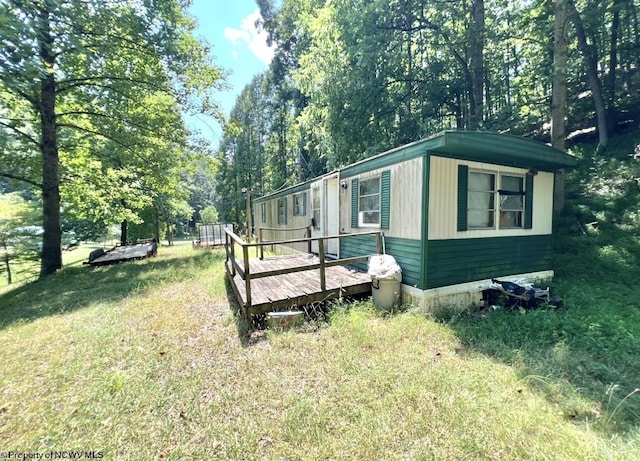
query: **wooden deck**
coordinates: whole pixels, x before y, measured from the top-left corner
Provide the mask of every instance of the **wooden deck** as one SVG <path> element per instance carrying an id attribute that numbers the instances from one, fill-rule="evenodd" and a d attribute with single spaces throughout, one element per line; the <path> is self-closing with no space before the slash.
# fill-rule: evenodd
<path id="1" fill-rule="evenodd" d="M 261 273 L 286 269 L 295 269 L 299 271 L 263 277 L 252 278 L 250 286 L 250 305 L 247 297 L 245 280 L 238 273 L 230 279 L 237 298 L 246 309 L 247 314 L 252 315 L 292 308 L 331 299 L 336 299 L 342 296 L 350 296 L 367 294 L 371 292 L 371 278 L 367 274 L 345 266 L 333 266 L 325 268 L 326 286 L 324 291 L 321 286 L 320 269 L 300 270 L 304 266 L 319 264 L 319 257 L 310 255 L 293 255 L 259 259 L 251 259 L 250 264 L 252 276 L 257 276 Z M 230 261 L 227 261 L 227 273 L 231 273 Z"/>
<path id="2" fill-rule="evenodd" d="M 344 239 L 353 237 L 374 239 L 379 254 L 382 248 L 382 233 L 378 231 L 367 232 L 358 234 L 347 234 L 270 242 L 247 243 L 231 231 L 226 230 L 226 271 L 237 299 L 246 315 L 254 315 L 281 310 L 296 308 L 316 302 L 320 302 L 346 296 L 366 294 L 371 293 L 371 279 L 367 274 L 355 269 L 350 265 L 368 261 L 369 254 L 342 259 L 326 260 L 324 250 L 326 241 L 332 239 Z M 318 242 L 318 256 L 297 253 L 293 255 L 249 259 L 250 249 L 256 249 L 258 254 L 263 254 L 264 246 Z"/>

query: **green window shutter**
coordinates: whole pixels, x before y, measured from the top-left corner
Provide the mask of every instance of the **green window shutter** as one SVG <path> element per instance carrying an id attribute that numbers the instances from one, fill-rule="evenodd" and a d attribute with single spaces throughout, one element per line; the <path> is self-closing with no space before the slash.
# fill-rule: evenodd
<path id="1" fill-rule="evenodd" d="M 525 205 L 524 228 L 527 229 L 532 229 L 533 222 L 533 190 L 534 176 L 530 175 L 525 175 Z"/>
<path id="2" fill-rule="evenodd" d="M 457 231 L 468 231 L 468 171 L 469 169 L 467 165 L 458 165 L 458 172 L 457 207 L 458 207 L 457 214 Z"/>
<path id="3" fill-rule="evenodd" d="M 306 216 L 307 214 L 307 198 L 308 200 L 307 192 L 304 192 L 303 195 L 303 216 L 307 217 Z"/>
<path id="4" fill-rule="evenodd" d="M 353 179 L 351 182 L 351 196 L 352 194 L 351 201 L 352 208 L 351 212 L 352 216 L 351 217 L 351 228 L 358 228 L 358 205 L 359 187 L 359 183 L 358 179 Z"/>
<path id="5" fill-rule="evenodd" d="M 286 225 L 288 222 L 288 201 L 286 197 L 284 199 L 284 224 Z"/>
<path id="6" fill-rule="evenodd" d="M 380 224 L 382 229 L 389 229 L 390 213 L 390 170 L 384 170 L 381 175 L 380 189 L 381 222 Z"/>

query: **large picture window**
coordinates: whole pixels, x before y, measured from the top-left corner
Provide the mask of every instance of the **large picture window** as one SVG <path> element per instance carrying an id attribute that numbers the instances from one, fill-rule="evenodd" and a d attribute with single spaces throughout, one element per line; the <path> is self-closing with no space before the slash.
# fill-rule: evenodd
<path id="1" fill-rule="evenodd" d="M 375 178 L 360 180 L 359 182 L 358 199 L 358 216 L 359 226 L 380 226 L 380 177 Z"/>
<path id="2" fill-rule="evenodd" d="M 481 171 L 470 171 L 468 178 L 468 212 L 467 221 L 468 229 L 493 229 L 498 228 L 503 229 L 524 228 L 525 200 L 525 183 L 524 176 Z M 495 221 L 498 215 L 498 222 Z"/>

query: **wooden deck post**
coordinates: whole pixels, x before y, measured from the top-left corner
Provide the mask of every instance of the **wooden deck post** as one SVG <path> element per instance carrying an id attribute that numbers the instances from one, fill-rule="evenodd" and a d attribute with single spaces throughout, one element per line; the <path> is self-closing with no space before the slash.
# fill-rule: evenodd
<path id="1" fill-rule="evenodd" d="M 251 307 L 251 277 L 249 265 L 249 247 L 244 244 L 242 246 L 243 250 L 244 268 L 245 285 L 246 291 L 246 296 L 247 302 L 246 300 L 247 307 Z"/>
<path id="2" fill-rule="evenodd" d="M 264 246 L 262 245 L 262 241 L 263 229 L 261 226 L 258 230 L 258 235 L 259 251 L 259 259 L 262 260 L 264 259 Z M 256 249 L 258 252 L 258 247 Z"/>
<path id="3" fill-rule="evenodd" d="M 226 233 L 226 237 L 227 255 L 228 259 L 230 253 L 231 263 L 231 273 L 232 277 L 235 277 L 236 273 L 235 264 L 235 241 L 231 236 L 230 234 Z"/>
<path id="4" fill-rule="evenodd" d="M 382 254 L 383 250 L 382 239 L 382 232 L 378 232 L 376 235 L 377 252 L 378 254 Z"/>
<path id="5" fill-rule="evenodd" d="M 324 239 L 320 238 L 318 241 L 318 245 L 320 265 L 320 283 L 322 292 L 326 291 L 326 275 L 325 260 L 324 243 Z"/>

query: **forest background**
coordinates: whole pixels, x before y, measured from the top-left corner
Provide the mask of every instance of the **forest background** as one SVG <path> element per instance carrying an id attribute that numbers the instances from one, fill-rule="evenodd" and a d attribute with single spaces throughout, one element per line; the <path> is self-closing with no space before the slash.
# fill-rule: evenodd
<path id="1" fill-rule="evenodd" d="M 0 186 L 4 192 L 0 228 L 7 271 L 10 257 L 41 256 L 41 277 L 61 268 L 60 248 L 66 233 L 83 240 L 96 238 L 117 224 L 121 241 L 153 236 L 159 239 L 193 228 L 204 214 L 226 222 L 246 223 L 244 187 L 257 196 L 298 183 L 341 166 L 447 129 L 488 130 L 530 137 L 576 154 L 584 165 L 609 159 L 611 139 L 620 134 L 637 132 L 640 108 L 640 25 L 638 0 L 460 0 L 258 0 L 264 29 L 278 49 L 268 71 L 259 75 L 242 91 L 228 118 L 217 107 L 214 96 L 225 89 L 225 71 L 216 65 L 207 44 L 194 38 L 195 21 L 186 14 L 189 1 L 8 0 L 0 2 L 0 98 Z M 211 146 L 185 125 L 183 114 L 214 114 L 225 126 L 220 146 Z M 42 246 L 33 251 L 10 252 L 35 226 L 42 229 Z M 637 181 L 632 172 L 616 183 L 632 200 L 624 206 L 637 210 Z M 635 141 L 621 147 L 628 155 L 637 155 Z M 577 151 L 577 144 L 594 142 L 597 148 Z M 561 189 L 555 204 L 562 205 L 564 193 Z"/>

